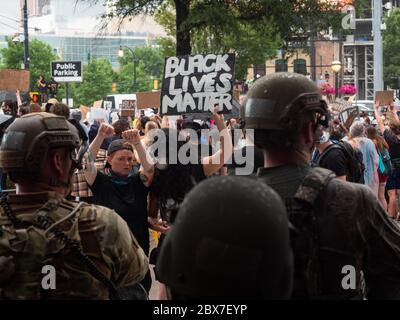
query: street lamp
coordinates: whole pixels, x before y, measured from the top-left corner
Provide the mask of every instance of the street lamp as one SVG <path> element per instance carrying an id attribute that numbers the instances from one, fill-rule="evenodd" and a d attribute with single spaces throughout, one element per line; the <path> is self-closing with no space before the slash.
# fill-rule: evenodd
<path id="1" fill-rule="evenodd" d="M 136 91 L 137 78 L 136 69 L 136 57 L 134 51 L 130 48 L 129 47 L 120 45 L 120 50 L 119 48 L 118 55 L 119 57 L 123 57 L 124 56 L 124 52 L 123 48 L 128 49 L 131 53 L 133 57 L 134 76 L 133 83 L 133 89 L 135 93 Z"/>
<path id="2" fill-rule="evenodd" d="M 335 100 L 338 96 L 338 88 L 339 84 L 338 77 L 338 73 L 340 72 L 341 68 L 341 62 L 337 60 L 333 61 L 332 60 L 331 67 L 332 69 L 335 74 Z"/>

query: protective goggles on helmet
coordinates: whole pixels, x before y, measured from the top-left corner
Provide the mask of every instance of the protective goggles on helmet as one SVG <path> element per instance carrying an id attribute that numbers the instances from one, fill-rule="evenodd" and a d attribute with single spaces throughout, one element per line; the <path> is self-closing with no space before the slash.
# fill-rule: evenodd
<path id="1" fill-rule="evenodd" d="M 308 112 L 314 112 L 314 119 L 316 124 L 325 127 L 329 127 L 329 114 L 328 107 L 325 101 L 320 99 L 320 93 L 305 93 L 299 95 L 288 104 L 285 108 L 281 118 L 285 118 L 289 117 L 293 114 L 298 114 Z"/>

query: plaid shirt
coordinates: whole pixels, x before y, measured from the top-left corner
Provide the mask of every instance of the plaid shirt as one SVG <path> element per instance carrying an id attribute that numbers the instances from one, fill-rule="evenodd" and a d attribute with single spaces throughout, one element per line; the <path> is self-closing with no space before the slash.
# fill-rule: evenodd
<path id="1" fill-rule="evenodd" d="M 76 197 L 85 198 L 92 197 L 93 195 L 86 181 L 85 176 L 83 170 L 76 170 L 72 177 L 73 188 L 72 189 L 71 196 Z M 103 172 L 105 171 L 106 157 L 107 159 L 106 153 L 107 151 L 103 149 L 100 149 L 95 160 L 95 165 L 98 171 Z"/>

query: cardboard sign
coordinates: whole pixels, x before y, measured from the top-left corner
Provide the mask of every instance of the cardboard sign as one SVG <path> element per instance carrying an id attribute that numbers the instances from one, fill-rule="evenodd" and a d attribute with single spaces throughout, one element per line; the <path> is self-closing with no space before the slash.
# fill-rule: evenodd
<path id="1" fill-rule="evenodd" d="M 210 54 L 202 55 L 189 56 L 173 57 L 166 58 L 164 70 L 164 77 L 161 95 L 161 114 L 176 115 L 191 113 L 209 113 L 214 107 L 214 105 L 218 105 L 218 110 L 227 113 L 231 112 L 233 100 L 234 68 L 235 58 L 235 54 Z"/>
<path id="2" fill-rule="evenodd" d="M 377 91 L 375 94 L 375 101 L 378 101 L 381 107 L 382 106 L 389 106 L 392 102 L 393 104 L 394 92 L 395 91 Z"/>
<path id="3" fill-rule="evenodd" d="M 355 107 L 348 108 L 344 110 L 339 114 L 339 118 L 342 123 L 343 123 L 345 127 L 349 129 L 352 124 L 354 120 L 358 115 L 359 114 L 359 110 L 357 106 Z"/>
<path id="4" fill-rule="evenodd" d="M 136 105 L 136 101 L 134 100 L 122 100 L 122 105 L 121 103 L 120 109 L 135 109 Z"/>
<path id="5" fill-rule="evenodd" d="M 51 76 L 55 78 L 53 79 L 58 82 L 83 82 L 82 61 L 56 61 L 51 63 Z"/>
<path id="6" fill-rule="evenodd" d="M 99 101 L 95 101 L 94 100 L 93 107 L 97 108 L 101 108 L 102 102 L 104 101 L 101 100 L 97 100 Z"/>
<path id="7" fill-rule="evenodd" d="M 137 99 L 137 108 L 140 109 L 155 108 L 159 108 L 160 106 L 161 95 L 161 91 L 157 91 L 155 92 L 140 92 L 136 93 Z"/>
<path id="8" fill-rule="evenodd" d="M 134 117 L 135 115 L 135 109 L 121 109 L 121 117 Z"/>
<path id="9" fill-rule="evenodd" d="M 0 71 L 0 91 L 16 91 L 18 88 L 21 92 L 25 92 L 29 91 L 30 83 L 30 72 L 26 70 L 21 70 L 5 69 Z"/>
<path id="10" fill-rule="evenodd" d="M 81 112 L 82 116 L 82 120 L 85 120 L 87 117 L 87 113 L 90 112 L 90 108 L 86 106 L 82 105 L 80 105 L 80 108 L 79 108 Z"/>

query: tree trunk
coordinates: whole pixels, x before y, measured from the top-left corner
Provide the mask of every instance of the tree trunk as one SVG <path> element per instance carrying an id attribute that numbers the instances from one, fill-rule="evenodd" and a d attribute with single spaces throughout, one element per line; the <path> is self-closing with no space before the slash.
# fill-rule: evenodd
<path id="1" fill-rule="evenodd" d="M 191 54 L 191 46 L 190 31 L 186 27 L 184 31 L 182 27 L 189 15 L 190 0 L 175 0 L 176 14 L 176 52 L 177 56 L 186 55 Z"/>

